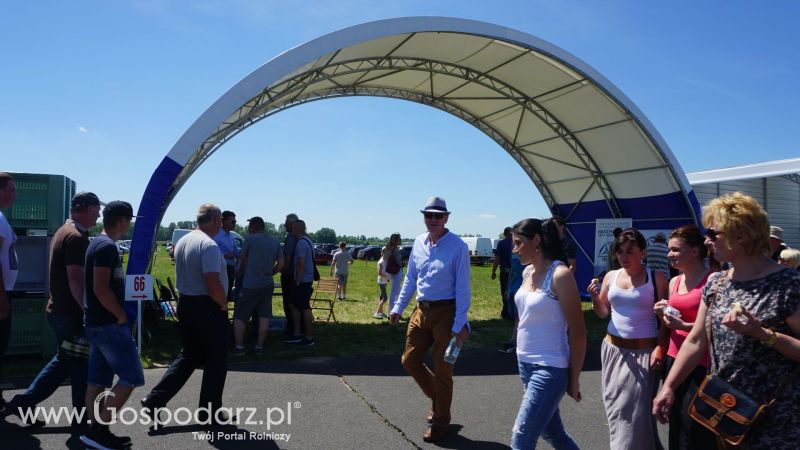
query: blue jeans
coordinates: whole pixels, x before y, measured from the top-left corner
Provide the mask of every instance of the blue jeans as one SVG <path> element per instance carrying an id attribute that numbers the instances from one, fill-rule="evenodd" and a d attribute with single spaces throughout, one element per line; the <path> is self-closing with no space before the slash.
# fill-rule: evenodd
<path id="1" fill-rule="evenodd" d="M 567 434 L 561 421 L 558 406 L 566 391 L 569 375 L 569 368 L 557 368 L 520 362 L 518 363 L 520 376 L 525 391 L 517 418 L 514 425 L 511 447 L 515 449 L 534 449 L 540 435 L 552 446 L 557 450 L 562 449 L 575 449 L 579 448 L 573 439 Z"/>
<path id="2" fill-rule="evenodd" d="M 117 385 L 131 387 L 138 387 L 144 385 L 144 377 L 136 345 L 131 333 L 130 326 L 126 324 L 120 325 L 116 323 L 99 326 L 87 326 L 85 330 L 86 336 L 91 343 L 89 357 L 88 382 L 91 386 L 111 388 L 115 373 L 118 377 Z"/>
<path id="3" fill-rule="evenodd" d="M 72 403 L 74 407 L 79 408 L 85 405 L 85 398 L 87 378 L 87 360 L 63 355 L 60 350 L 61 343 L 65 340 L 74 338 L 76 334 L 82 334 L 82 317 L 61 314 L 47 313 L 47 320 L 54 330 L 56 338 L 57 351 L 47 365 L 43 367 L 26 391 L 15 396 L 8 405 L 13 408 L 33 408 L 54 393 L 63 381 L 69 377 L 71 382 L 72 396 Z"/>

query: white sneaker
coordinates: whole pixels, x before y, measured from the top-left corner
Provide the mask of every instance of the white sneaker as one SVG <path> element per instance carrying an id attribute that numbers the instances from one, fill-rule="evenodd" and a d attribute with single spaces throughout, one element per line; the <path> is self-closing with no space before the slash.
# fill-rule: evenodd
<path id="1" fill-rule="evenodd" d="M 381 313 L 377 312 L 373 314 L 372 317 L 376 319 L 380 319 L 384 318 L 384 315 Z"/>

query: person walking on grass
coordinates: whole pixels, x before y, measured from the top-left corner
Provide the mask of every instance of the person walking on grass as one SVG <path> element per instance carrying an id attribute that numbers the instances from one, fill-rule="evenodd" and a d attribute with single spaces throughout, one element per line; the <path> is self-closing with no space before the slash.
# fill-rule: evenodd
<path id="1" fill-rule="evenodd" d="M 336 298 L 341 301 L 346 300 L 346 294 L 349 271 L 349 267 L 353 262 L 353 257 L 345 249 L 347 244 L 343 241 L 339 243 L 339 249 L 334 253 L 330 271 L 332 276 L 337 277 L 337 283 Z"/>
<path id="2" fill-rule="evenodd" d="M 401 242 L 401 235 L 398 233 L 393 233 L 390 237 L 387 245 L 383 248 L 385 265 L 384 270 L 391 284 L 387 304 L 387 308 L 390 312 L 397 301 L 403 281 L 403 277 L 402 254 L 400 246 Z"/>
<path id="3" fill-rule="evenodd" d="M 389 277 L 385 270 L 386 265 L 384 248 L 381 251 L 381 256 L 377 263 L 377 270 L 378 274 L 377 281 L 380 293 L 379 302 L 376 311 L 373 315 L 373 318 L 378 319 L 382 319 L 388 317 L 383 312 L 387 299 L 387 285 L 389 282 Z"/>
<path id="4" fill-rule="evenodd" d="M 85 332 L 90 344 L 88 368 L 88 380 L 85 405 L 89 416 L 90 427 L 79 439 L 90 448 L 111 449 L 121 449 L 130 445 L 130 437 L 113 435 L 108 425 L 113 415 L 122 408 L 135 388 L 144 385 L 144 376 L 137 349 L 124 308 L 124 278 L 119 251 L 115 242 L 127 233 L 134 215 L 130 204 L 122 201 L 111 201 L 103 211 L 103 231 L 91 241 L 86 251 L 85 270 L 86 301 L 85 318 L 86 323 Z M 118 379 L 112 389 L 112 383 L 116 374 Z M 104 392 L 106 388 L 111 388 L 110 392 Z"/>

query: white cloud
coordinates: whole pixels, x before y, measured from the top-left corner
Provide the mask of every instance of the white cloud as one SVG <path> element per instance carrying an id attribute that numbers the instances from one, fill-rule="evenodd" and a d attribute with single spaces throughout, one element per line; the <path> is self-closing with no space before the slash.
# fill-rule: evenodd
<path id="1" fill-rule="evenodd" d="M 85 133 L 89 131 L 84 127 L 80 126 L 76 128 L 79 130 L 77 131 L 81 131 L 79 132 Z"/>
<path id="2" fill-rule="evenodd" d="M 497 218 L 496 214 L 483 213 L 481 214 L 473 215 L 473 217 L 484 220 L 493 220 Z"/>

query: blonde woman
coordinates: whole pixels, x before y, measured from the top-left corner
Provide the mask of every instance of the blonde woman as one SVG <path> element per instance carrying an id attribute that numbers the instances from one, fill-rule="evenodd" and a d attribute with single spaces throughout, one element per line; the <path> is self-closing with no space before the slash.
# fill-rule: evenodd
<path id="1" fill-rule="evenodd" d="M 710 372 L 757 401 L 766 402 L 774 397 L 775 401 L 763 421 L 752 428 L 745 442 L 747 449 L 796 449 L 800 438 L 800 377 L 790 378 L 800 359 L 800 279 L 800 273 L 776 263 L 770 259 L 769 224 L 766 212 L 752 197 L 736 192 L 712 200 L 703 208 L 703 224 L 706 229 L 705 244 L 718 260 L 732 264 L 732 269 L 711 275 L 702 293 L 702 301 L 691 331 L 681 347 L 674 365 L 652 405 L 653 414 L 663 422 L 667 421 L 670 408 L 675 401 L 675 391 L 711 347 L 711 362 Z M 777 397 L 778 387 L 786 380 L 791 384 Z M 707 330 L 710 326 L 713 339 L 711 346 Z"/>
<path id="2" fill-rule="evenodd" d="M 388 311 L 391 311 L 397 301 L 403 282 L 402 256 L 400 248 L 401 240 L 400 233 L 394 233 L 390 236 L 388 244 L 383 249 L 383 257 L 386 263 L 385 268 L 386 275 L 391 283 L 391 289 L 388 298 Z"/>

